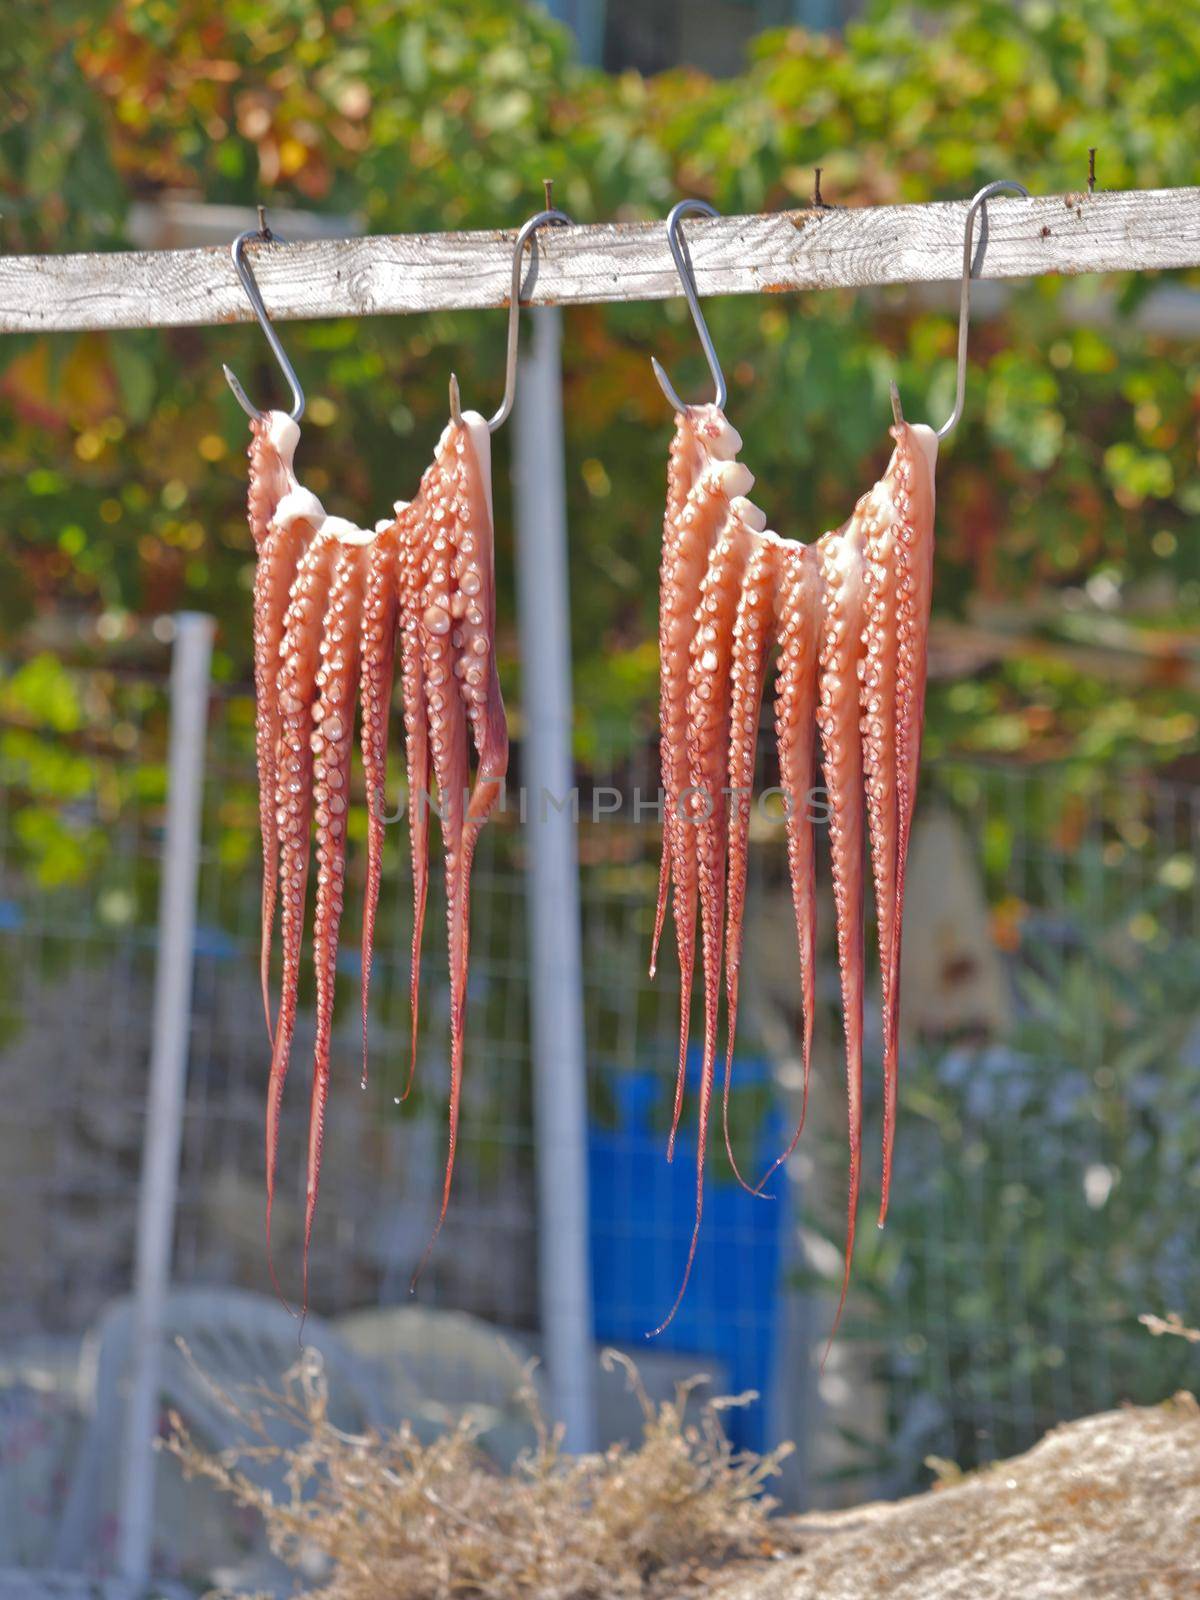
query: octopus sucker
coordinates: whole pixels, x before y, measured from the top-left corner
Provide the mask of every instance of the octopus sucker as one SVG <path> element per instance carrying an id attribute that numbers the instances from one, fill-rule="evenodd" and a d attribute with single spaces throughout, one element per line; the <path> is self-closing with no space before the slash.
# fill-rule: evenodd
<path id="1" fill-rule="evenodd" d="M 798 947 L 803 1019 L 803 1084 L 800 1114 L 789 1145 L 772 1163 L 757 1186 L 760 1190 L 793 1153 L 805 1126 L 810 1082 L 816 998 L 816 945 L 817 929 L 816 858 L 812 808 L 814 782 L 818 655 L 822 624 L 822 583 L 820 555 L 816 547 L 787 542 L 781 548 L 776 599 L 775 634 L 778 645 L 774 698 L 774 724 L 784 806 L 788 863 Z"/>
<path id="2" fill-rule="evenodd" d="M 823 600 L 819 657 L 819 701 L 816 717 L 822 745 L 825 780 L 828 793 L 830 843 L 845 1045 L 848 1108 L 849 1164 L 846 1248 L 842 1286 L 831 1341 L 845 1306 L 853 1253 L 859 1193 L 861 1159 L 864 955 L 863 946 L 863 763 L 859 713 L 858 670 L 866 599 L 864 514 L 869 500 L 864 496 L 851 519 L 839 531 L 824 535 L 818 544 L 823 590 Z"/>
<path id="3" fill-rule="evenodd" d="M 748 865 L 748 853 L 754 774 L 766 667 L 775 631 L 776 588 L 783 543 L 771 532 L 754 535 L 738 598 L 733 632 L 730 683 L 728 782 L 729 807 L 727 857 L 725 970 L 727 1044 L 722 1113 L 726 1152 L 735 1174 L 743 1181 L 732 1150 L 729 1128 L 729 1101 L 737 1022 L 740 967 Z"/>
<path id="4" fill-rule="evenodd" d="M 680 1045 L 668 1155 L 671 1159 L 682 1108 L 692 993 L 697 899 L 700 880 L 699 836 L 694 825 L 697 812 L 710 807 L 705 797 L 695 792 L 695 763 L 691 748 L 694 701 L 713 691 L 697 689 L 696 676 L 705 672 L 706 651 L 696 652 L 703 587 L 708 580 L 712 555 L 731 518 L 733 501 L 747 493 L 754 480 L 745 465 L 723 456 L 714 456 L 695 484 L 679 517 L 679 536 L 670 563 L 664 562 L 662 593 L 664 616 L 660 642 L 662 657 L 663 784 L 671 852 L 672 905 L 680 967 Z M 725 769 L 723 764 L 718 778 L 707 783 L 707 794 L 717 791 L 710 808 L 723 814 Z M 733 609 L 722 621 L 731 634 Z M 723 444 L 732 431 L 727 424 L 718 441 Z"/>
<path id="5" fill-rule="evenodd" d="M 268 1250 L 279 1134 L 279 1117 L 296 1016 L 313 809 L 313 712 L 318 693 L 317 679 L 327 604 L 339 547 L 336 537 L 325 532 L 324 521 L 314 528 L 292 586 L 281 650 L 278 692 L 280 723 L 275 798 L 279 845 L 279 870 L 283 955 L 281 994 L 269 1079 L 266 1128 L 267 1222 Z"/>
<path id="6" fill-rule="evenodd" d="M 339 933 L 343 908 L 349 786 L 361 644 L 362 610 L 367 576 L 369 535 L 337 519 L 327 519 L 321 533 L 337 540 L 322 637 L 310 742 L 313 756 L 313 790 L 318 872 L 313 928 L 313 956 L 316 985 L 316 1026 L 310 1118 L 303 1259 L 305 1307 L 308 1299 L 308 1259 L 317 1200 L 329 1080 L 331 1040 Z"/>
<path id="7" fill-rule="evenodd" d="M 880 1223 L 884 1222 L 889 1198 L 895 1125 L 900 999 L 900 967 L 906 862 L 916 797 L 925 697 L 934 540 L 935 476 L 938 438 L 927 425 L 900 423 L 891 430 L 896 446 L 884 480 L 890 492 L 895 528 L 895 566 L 896 700 L 895 704 L 896 798 L 897 830 L 894 911 L 889 970 L 890 1016 L 886 1045 L 891 1065 L 891 1077 L 886 1076 Z"/>
<path id="8" fill-rule="evenodd" d="M 716 405 L 690 407 L 676 414 L 675 429 L 669 453 L 660 578 L 660 719 L 664 797 L 662 850 L 649 976 L 655 977 L 671 879 L 672 829 L 678 823 L 677 802 L 682 783 L 686 781 L 686 758 L 680 746 L 671 744 L 685 713 L 687 661 L 672 653 L 667 621 L 685 605 L 687 597 L 675 593 L 675 582 L 692 570 L 678 571 L 675 560 L 685 531 L 681 518 L 689 497 L 709 458 L 734 459 L 741 447 L 741 439 Z"/>
<path id="9" fill-rule="evenodd" d="M 403 558 L 401 523 L 407 508 L 400 504 L 392 521 L 379 523 L 367 551 L 367 570 L 362 608 L 360 690 L 361 717 L 360 740 L 368 814 L 368 857 L 363 909 L 361 1003 L 362 1041 L 362 1082 L 365 1087 L 368 1072 L 369 1002 L 377 912 L 382 878 L 388 746 L 396 639 L 400 608 L 400 587 Z"/>

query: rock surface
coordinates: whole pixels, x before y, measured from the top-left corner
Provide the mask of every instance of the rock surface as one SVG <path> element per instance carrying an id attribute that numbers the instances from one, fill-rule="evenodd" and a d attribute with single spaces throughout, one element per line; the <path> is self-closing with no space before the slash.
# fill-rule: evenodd
<path id="1" fill-rule="evenodd" d="M 904 1501 L 785 1520 L 780 1528 L 790 1549 L 771 1560 L 710 1575 L 703 1588 L 708 1600 L 938 1600 L 1165 1600 L 1200 1596 L 1200 1405 L 1186 1393 L 1156 1408 L 1126 1408 L 1062 1425 L 1021 1457 Z"/>

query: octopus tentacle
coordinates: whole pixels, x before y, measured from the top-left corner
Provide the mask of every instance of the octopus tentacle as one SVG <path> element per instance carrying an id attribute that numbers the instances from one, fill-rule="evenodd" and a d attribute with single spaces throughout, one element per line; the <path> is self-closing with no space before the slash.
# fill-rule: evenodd
<path id="1" fill-rule="evenodd" d="M 247 450 L 248 461 L 247 518 L 256 550 L 262 547 L 278 504 L 296 485 L 293 468 L 295 450 L 299 439 L 299 425 L 283 412 L 271 411 L 250 420 L 251 440 Z"/>
<path id="2" fill-rule="evenodd" d="M 685 531 L 681 523 L 682 514 L 700 473 L 712 455 L 731 460 L 741 449 L 741 439 L 715 405 L 690 407 L 677 414 L 669 456 L 660 579 L 661 596 L 659 629 L 661 758 L 664 794 L 663 841 L 649 973 L 652 979 L 656 973 L 658 952 L 665 919 L 671 875 L 672 831 L 678 824 L 677 802 L 680 789 L 686 782 L 686 753 L 679 735 L 685 713 L 687 660 L 673 652 L 670 622 L 690 600 L 698 602 L 698 577 L 694 577 L 684 594 L 677 593 L 676 584 L 692 572 L 692 568 L 677 569 L 676 560 Z"/>
<path id="3" fill-rule="evenodd" d="M 705 1023 L 701 1094 L 707 1099 L 715 1066 L 724 931 L 726 858 L 728 837 L 726 782 L 730 763 L 731 681 L 738 602 L 756 533 L 765 528 L 765 516 L 746 499 L 734 498 L 730 516 L 713 549 L 702 587 L 698 624 L 691 651 L 688 742 L 691 807 L 695 823 L 701 917 Z"/>
<path id="4" fill-rule="evenodd" d="M 889 1197 L 895 1124 L 899 1026 L 901 941 L 906 864 L 917 785 L 927 671 L 928 632 L 932 593 L 933 534 L 937 435 L 926 425 L 900 423 L 890 431 L 897 444 L 884 481 L 890 492 L 895 530 L 895 620 L 896 650 L 895 732 L 897 830 L 893 929 L 889 965 L 890 1013 L 887 1046 L 892 1071 L 886 1077 L 880 1224 L 884 1221 Z"/>
<path id="5" fill-rule="evenodd" d="M 309 535 L 308 523 L 286 518 L 280 526 L 274 520 L 278 507 L 297 486 L 291 467 L 299 431 L 295 423 L 283 413 L 270 413 L 252 422 L 248 503 L 248 519 L 257 552 L 254 588 L 254 667 L 256 710 L 256 754 L 263 867 L 261 908 L 260 980 L 268 1037 L 273 1039 L 269 984 L 278 866 L 278 837 L 275 816 L 276 749 L 279 733 L 277 686 L 279 654 L 292 580 Z"/>
<path id="6" fill-rule="evenodd" d="M 368 857 L 363 909 L 361 1003 L 363 1062 L 361 1083 L 367 1083 L 369 1028 L 369 993 L 372 971 L 375 929 L 382 876 L 389 727 L 397 628 L 400 606 L 401 538 L 400 523 L 406 508 L 401 502 L 396 509 L 396 520 L 378 523 L 367 553 L 367 570 L 363 603 L 360 690 L 361 716 L 360 740 L 368 811 Z"/>
<path id="7" fill-rule="evenodd" d="M 443 852 L 449 961 L 452 992 L 461 960 L 459 900 L 465 804 L 468 776 L 465 709 L 455 686 L 450 597 L 450 578 L 454 554 L 444 481 L 438 472 L 432 485 L 421 487 L 433 524 L 431 561 L 420 625 L 423 673 L 433 771 L 436 780 Z M 452 1000 L 450 1111 L 448 1151 L 441 1206 L 434 1232 L 426 1251 L 426 1259 L 443 1221 L 447 1207 L 457 1142 L 461 1016 Z"/>
<path id="8" fill-rule="evenodd" d="M 822 743 L 830 812 L 830 839 L 845 1042 L 850 1162 L 844 1275 L 834 1326 L 835 1334 L 846 1300 L 854 1245 L 861 1166 L 863 1010 L 863 814 L 862 753 L 858 706 L 858 671 L 865 597 L 865 534 L 861 501 L 853 517 L 838 532 L 825 535 L 819 542 L 824 601 L 819 660 L 819 704 L 816 717 Z"/>
<path id="9" fill-rule="evenodd" d="M 507 770 L 508 740 L 494 652 L 495 605 L 489 435 L 486 422 L 469 410 L 444 431 L 433 466 L 426 473 L 419 496 L 429 542 L 419 624 L 425 705 L 442 828 L 451 995 L 449 1133 L 439 1217 L 413 1282 L 428 1259 L 447 1212 L 455 1162 L 463 1076 L 469 937 L 470 870 L 478 834 L 499 798 Z M 480 761 L 475 789 L 468 798 L 468 727 Z"/>
<path id="10" fill-rule="evenodd" d="M 866 517 L 866 594 L 860 696 L 863 761 L 881 977 L 881 1006 L 884 1061 L 884 1151 L 880 1225 L 886 1214 L 897 1074 L 892 955 L 897 926 L 897 872 L 898 814 L 896 720 L 898 631 L 896 613 L 897 531 L 886 477 L 866 496 L 869 507 Z"/>
<path id="11" fill-rule="evenodd" d="M 465 1022 L 466 985 L 470 939 L 470 878 L 475 849 L 481 830 L 500 799 L 508 768 L 509 748 L 506 716 L 500 687 L 495 647 L 495 580 L 491 477 L 490 434 L 482 416 L 468 409 L 454 439 L 457 512 L 460 523 L 453 576 L 455 589 L 450 608 L 455 622 L 451 640 L 458 654 L 455 669 L 476 755 L 477 773 L 464 824 L 459 900 L 461 964 L 452 1001 L 458 1015 L 459 1079 Z"/>
<path id="12" fill-rule="evenodd" d="M 783 542 L 767 531 L 754 540 L 738 600 L 732 647 L 728 781 L 729 805 L 725 959 L 727 1042 L 722 1114 L 726 1149 L 733 1171 L 743 1182 L 732 1150 L 728 1117 L 733 1056 L 735 1049 L 752 796 L 766 664 L 774 633 L 776 589 Z"/>
<path id="13" fill-rule="evenodd" d="M 680 966 L 680 1043 L 668 1156 L 671 1160 L 682 1109 L 691 1008 L 698 885 L 698 859 L 688 813 L 692 780 L 688 746 L 693 648 L 702 589 L 711 552 L 727 520 L 731 498 L 749 491 L 753 475 L 729 453 L 741 440 L 727 423 L 719 430 L 715 424 L 704 436 L 711 458 L 693 488 L 678 519 L 678 536 L 669 562 L 664 560 L 662 587 L 661 670 L 660 715 L 662 720 L 663 778 L 666 838 L 671 850 L 672 908 Z"/>
<path id="14" fill-rule="evenodd" d="M 338 942 L 344 899 L 348 797 L 361 640 L 362 609 L 367 572 L 367 546 L 373 536 L 339 519 L 326 519 L 322 533 L 337 540 L 316 680 L 318 696 L 313 712 L 312 748 L 318 872 L 313 928 L 314 965 L 316 984 L 316 1026 L 310 1118 L 303 1259 L 304 1305 L 308 1306 L 308 1260 L 317 1200 L 328 1090 Z"/>
<path id="15" fill-rule="evenodd" d="M 696 488 L 718 506 L 718 529 L 702 584 L 697 624 L 690 647 L 687 740 L 689 780 L 678 842 L 683 846 L 694 840 L 694 872 L 700 898 L 703 957 L 705 1029 L 697 1130 L 697 1186 L 694 1225 L 682 1281 L 672 1309 L 656 1333 L 669 1324 L 685 1292 L 696 1251 L 703 1212 L 704 1169 L 715 1067 L 722 967 L 727 813 L 725 786 L 729 764 L 730 680 L 737 601 L 754 540 L 765 528 L 765 516 L 744 497 L 754 479 L 741 463 L 725 462 L 710 468 Z"/>
<path id="16" fill-rule="evenodd" d="M 801 1111 L 789 1145 L 772 1163 L 757 1186 L 761 1189 L 794 1152 L 805 1124 L 810 1082 L 815 1007 L 816 935 L 816 863 L 812 808 L 818 653 L 822 618 L 822 582 L 820 557 L 816 547 L 788 543 L 783 550 L 777 594 L 776 630 L 779 652 L 776 674 L 774 720 L 785 816 L 788 861 L 799 954 L 803 1018 L 803 1083 Z"/>
<path id="17" fill-rule="evenodd" d="M 668 610 L 667 586 L 678 540 L 678 520 L 692 487 L 693 434 L 687 411 L 676 414 L 675 429 L 668 455 L 667 497 L 663 528 L 663 546 L 660 564 L 660 613 L 659 617 L 661 761 L 665 788 L 670 764 L 669 729 L 671 687 L 666 633 Z M 660 867 L 649 970 L 651 980 L 656 976 L 658 953 L 665 920 L 671 874 L 672 809 L 668 796 L 664 811 Z"/>
<path id="18" fill-rule="evenodd" d="M 429 873 L 428 855 L 431 761 L 421 628 L 422 602 L 429 569 L 429 523 L 417 506 L 407 512 L 402 523 L 401 609 L 401 676 L 405 726 L 406 774 L 413 887 L 413 914 L 410 959 L 411 1044 L 409 1069 L 402 1098 L 407 1099 L 415 1074 L 419 1028 L 420 962 L 428 895 Z"/>
<path id="19" fill-rule="evenodd" d="M 315 501 L 307 516 L 313 535 L 301 561 L 293 584 L 281 652 L 279 703 L 281 715 L 276 793 L 276 814 L 280 845 L 279 883 L 282 912 L 283 967 L 280 1003 L 269 1078 L 266 1131 L 267 1203 L 266 1229 L 269 1250 L 280 1111 L 296 1016 L 313 806 L 313 754 L 311 740 L 321 638 L 337 548 L 336 539 L 325 534 Z"/>
<path id="20" fill-rule="evenodd" d="M 457 1143 L 461 1014 L 454 1001 L 461 958 L 459 901 L 465 804 L 468 782 L 465 709 L 456 687 L 450 587 L 455 555 L 455 524 L 440 450 L 439 458 L 421 491 L 433 523 L 430 566 L 420 624 L 423 652 L 424 685 L 443 848 L 449 968 L 451 983 L 451 1059 L 448 1150 L 439 1216 L 426 1255 L 442 1225 L 447 1207 Z"/>

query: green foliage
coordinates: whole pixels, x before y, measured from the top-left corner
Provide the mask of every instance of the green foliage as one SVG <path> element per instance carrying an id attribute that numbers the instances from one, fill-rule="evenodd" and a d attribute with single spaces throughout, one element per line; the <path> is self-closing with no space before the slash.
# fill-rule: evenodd
<path id="1" fill-rule="evenodd" d="M 368 230 L 512 226 L 538 204 L 543 176 L 578 219 L 662 214 L 678 192 L 703 192 L 726 210 L 804 205 L 820 162 L 826 199 L 845 205 L 961 196 L 995 175 L 1019 176 L 1033 191 L 1081 188 L 1092 143 L 1105 186 L 1189 183 L 1200 129 L 1200 14 L 1188 6 L 1147 15 L 1137 0 L 952 4 L 914 15 L 879 3 L 840 40 L 791 30 L 754 39 L 743 75 L 717 84 L 691 71 L 613 79 L 579 67 L 565 32 L 518 0 L 233 1 L 222 7 L 128 0 L 20 15 L 8 33 L 4 79 L 19 88 L 0 114 L 0 209 L 6 249 L 53 250 L 119 245 L 127 200 L 181 188 L 211 201 L 300 205 L 356 214 Z M 1121 611 L 1152 631 L 1195 614 L 1200 577 L 1190 525 L 1200 502 L 1195 443 L 1200 345 L 1176 346 L 1124 324 L 1073 327 L 1064 317 L 1064 285 L 1047 280 L 1018 289 L 1006 314 L 974 328 L 967 415 L 942 470 L 937 601 L 944 617 L 1077 593 L 1099 571 Z M 275 384 L 257 332 L 239 330 L 6 341 L 0 353 L 0 517 L 9 534 L 0 622 L 13 634 L 37 608 L 149 613 L 186 603 L 221 618 L 220 671 L 247 676 L 249 543 L 242 519 L 244 425 L 219 376 L 225 358 L 265 400 Z M 953 320 L 888 293 L 720 301 L 711 320 L 731 378 L 731 407 L 773 526 L 804 538 L 840 522 L 884 456 L 887 380 L 896 374 L 913 415 L 936 415 L 950 404 Z M 702 371 L 681 304 L 579 309 L 567 318 L 569 492 L 582 754 L 598 722 L 620 719 L 632 741 L 652 726 L 654 573 L 668 419 L 648 369 L 657 352 L 688 393 Z M 453 363 L 467 396 L 487 405 L 500 377 L 504 318 L 486 314 L 332 323 L 286 332 L 312 399 L 299 465 L 309 484 L 362 521 L 411 492 L 444 416 L 446 374 Z M 1033 656 L 1021 676 L 990 658 L 973 680 L 992 708 L 976 723 L 935 688 L 929 713 L 934 741 L 1022 753 L 1072 749 L 1088 740 L 1090 661 L 1070 692 Z M 1121 695 L 1091 758 L 1163 759 L 1195 736 L 1186 686 L 1148 670 Z M 501 495 L 501 620 L 513 683 L 509 546 Z M 1119 306 L 1132 311 L 1148 284 L 1118 283 Z M 1156 739 L 1131 708 L 1153 693 Z M 1063 609 L 1050 607 L 1041 631 L 1060 635 Z"/>
<path id="2" fill-rule="evenodd" d="M 1193 1379 L 1189 1346 L 1149 1339 L 1137 1320 L 1142 1311 L 1187 1306 L 1194 1249 L 1200 1137 L 1187 1109 L 1194 1086 L 1200 947 L 1173 945 L 1170 963 L 1096 963 L 1096 951 L 1075 958 L 1053 987 L 1036 993 L 1009 1047 L 960 1051 L 923 1062 L 906 1088 L 906 1146 L 887 1234 L 867 1246 L 860 1270 L 875 1312 L 855 1333 L 887 1342 L 879 1364 L 891 1402 L 887 1469 L 906 1487 L 916 1463 L 932 1450 L 966 1466 L 1021 1450 L 1061 1418 L 1125 1401 L 1151 1404 Z M 1109 1043 L 1103 1065 L 1088 1073 L 1080 1065 L 1099 1031 Z"/>
<path id="3" fill-rule="evenodd" d="M 1200 940 L 1171 931 L 1186 916 L 1195 868 L 1189 856 L 1165 859 L 1153 889 L 1140 900 L 1116 900 L 1106 920 L 1090 926 L 1076 908 L 1055 930 L 1049 920 L 1024 939 L 1014 976 L 1018 1006 L 1009 1036 L 1000 1043 L 929 1051 L 906 1065 L 893 1200 L 885 1232 L 864 1238 L 856 1269 L 860 1308 L 845 1336 L 869 1341 L 889 1398 L 887 1457 L 863 1439 L 863 1464 L 885 1472 L 896 1490 L 913 1486 L 916 1462 L 932 1452 L 968 1467 L 1024 1449 L 1059 1419 L 1122 1402 L 1151 1403 L 1194 1380 L 1194 1355 L 1183 1341 L 1149 1339 L 1137 1319 L 1144 1312 L 1178 1311 L 1195 1323 L 1196 1202 L 1200 1194 L 1200 1130 L 1192 1113 L 1200 1034 Z M 1080 880 L 1104 881 L 1100 860 L 1079 862 Z"/>
<path id="4" fill-rule="evenodd" d="M 0 672 L 0 782 L 14 841 L 10 861 L 40 888 L 75 892 L 104 913 L 105 896 L 115 890 L 134 893 L 133 874 L 148 922 L 154 903 L 158 868 L 152 859 L 134 860 L 121 830 L 131 825 L 141 807 L 161 805 L 166 791 L 161 751 L 165 720 L 161 694 L 155 685 L 126 680 L 111 672 L 77 673 L 47 651 Z"/>

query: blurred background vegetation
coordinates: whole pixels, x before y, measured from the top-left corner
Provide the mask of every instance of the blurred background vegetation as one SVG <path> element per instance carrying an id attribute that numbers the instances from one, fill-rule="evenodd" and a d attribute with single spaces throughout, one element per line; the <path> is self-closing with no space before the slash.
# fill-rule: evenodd
<path id="1" fill-rule="evenodd" d="M 1147 313 L 1161 280 L 1037 281 L 978 295 L 965 415 L 940 468 L 928 784 L 971 826 L 983 815 L 971 783 L 1016 767 L 1056 773 L 1010 813 L 993 806 L 972 839 L 1014 1000 L 1003 1040 L 932 1040 L 909 1072 L 893 1225 L 860 1246 L 861 1299 L 844 1333 L 879 1351 L 900 1488 L 928 1445 L 964 1460 L 1026 1442 L 1057 1417 L 1125 1395 L 1151 1400 L 1185 1377 L 1185 1354 L 1149 1345 L 1132 1314 L 1188 1302 L 1200 1155 L 1193 1122 L 1200 974 L 1194 858 L 1200 557 L 1200 299 L 1176 298 L 1171 318 Z M 134 221 L 178 201 L 320 212 L 363 232 L 515 226 L 541 204 L 543 178 L 577 221 L 662 217 L 680 194 L 703 195 L 727 213 L 808 205 L 819 165 L 825 202 L 848 206 L 961 198 L 998 176 L 1047 194 L 1083 190 L 1094 145 L 1101 188 L 1189 185 L 1200 176 L 1200 6 L 1146 7 L 1137 0 L 976 0 L 911 8 L 878 0 L 838 32 L 760 32 L 720 78 L 684 65 L 649 76 L 582 65 L 570 31 L 518 0 L 233 0 L 58 3 L 8 14 L 0 44 L 0 242 L 7 253 L 127 248 Z M 245 424 L 220 375 L 229 360 L 260 402 L 281 392 L 257 329 L 236 328 L 0 340 L 0 767 L 9 788 L 12 856 L 46 889 L 86 887 L 100 921 L 152 923 L 154 873 L 130 887 L 110 851 L 113 816 L 162 798 L 162 763 L 129 757 L 162 701 L 117 673 L 74 676 L 63 663 L 155 664 L 154 619 L 185 605 L 218 617 L 217 675 L 232 689 L 250 680 L 252 547 L 244 521 Z M 669 418 L 649 368 L 657 354 L 685 393 L 703 392 L 703 368 L 682 303 L 570 309 L 564 323 L 577 755 L 600 778 L 655 738 L 657 561 Z M 939 421 L 953 402 L 954 298 L 899 290 L 720 300 L 707 308 L 760 503 L 779 532 L 806 540 L 841 522 L 886 457 L 892 376 L 912 417 Z M 414 489 L 445 418 L 447 373 L 457 369 L 466 401 L 488 410 L 502 387 L 504 316 L 481 314 L 288 324 L 281 330 L 310 396 L 298 467 L 331 509 L 366 524 Z M 231 693 L 245 782 L 221 788 L 218 852 L 230 868 L 255 862 L 250 705 Z M 520 735 L 505 431 L 495 438 L 503 676 Z M 1107 891 L 1012 882 L 1018 850 Z M 1167 829 L 1150 778 L 1191 796 Z"/>
<path id="2" fill-rule="evenodd" d="M 17 8 L 0 43 L 0 207 L 5 251 L 108 249 L 127 245 L 132 208 L 176 198 L 336 213 L 366 231 L 515 225 L 540 204 L 543 177 L 577 220 L 662 216 L 680 192 L 703 195 L 728 212 L 805 205 L 820 164 L 825 200 L 841 206 L 964 196 L 999 175 L 1045 193 L 1082 189 L 1093 144 L 1102 187 L 1194 182 L 1200 131 L 1200 9 L 1181 5 L 1148 16 L 1137 0 L 1074 0 L 1068 5 L 981 0 L 914 11 L 882 0 L 838 34 L 779 30 L 754 37 L 736 74 L 718 81 L 685 66 L 649 78 L 582 67 L 569 31 L 517 0 L 234 0 L 220 7 L 126 0 Z M 1082 289 L 1053 279 L 1013 287 L 973 329 L 967 412 L 940 473 L 937 678 L 931 695 L 929 749 L 1144 765 L 1185 762 L 1195 744 L 1195 652 L 1188 625 L 1200 598 L 1200 559 L 1187 527 L 1199 509 L 1200 335 L 1149 334 L 1135 316 L 1153 281 L 1132 277 Z M 241 329 L 4 340 L 0 347 L 0 618 L 10 640 L 99 623 L 112 644 L 137 620 L 186 604 L 218 615 L 222 676 L 248 677 L 251 550 L 242 515 L 245 425 L 219 374 L 228 358 L 262 399 L 277 391 L 259 334 Z M 938 417 L 951 402 L 954 317 L 910 292 L 732 299 L 711 306 L 713 330 L 731 379 L 730 408 L 772 526 L 805 540 L 840 522 L 887 452 L 887 380 L 897 376 L 911 415 Z M 648 367 L 652 352 L 698 390 L 701 370 L 681 304 L 572 309 L 565 320 L 574 629 L 581 756 L 617 723 L 635 739 L 653 726 L 657 534 L 669 421 Z M 301 456 L 304 478 L 338 510 L 364 522 L 412 491 L 443 419 L 447 370 L 457 367 L 468 399 L 487 407 L 501 380 L 503 317 L 476 314 L 292 325 L 284 331 L 311 396 Z M 499 505 L 508 682 L 515 684 L 508 515 Z"/>

